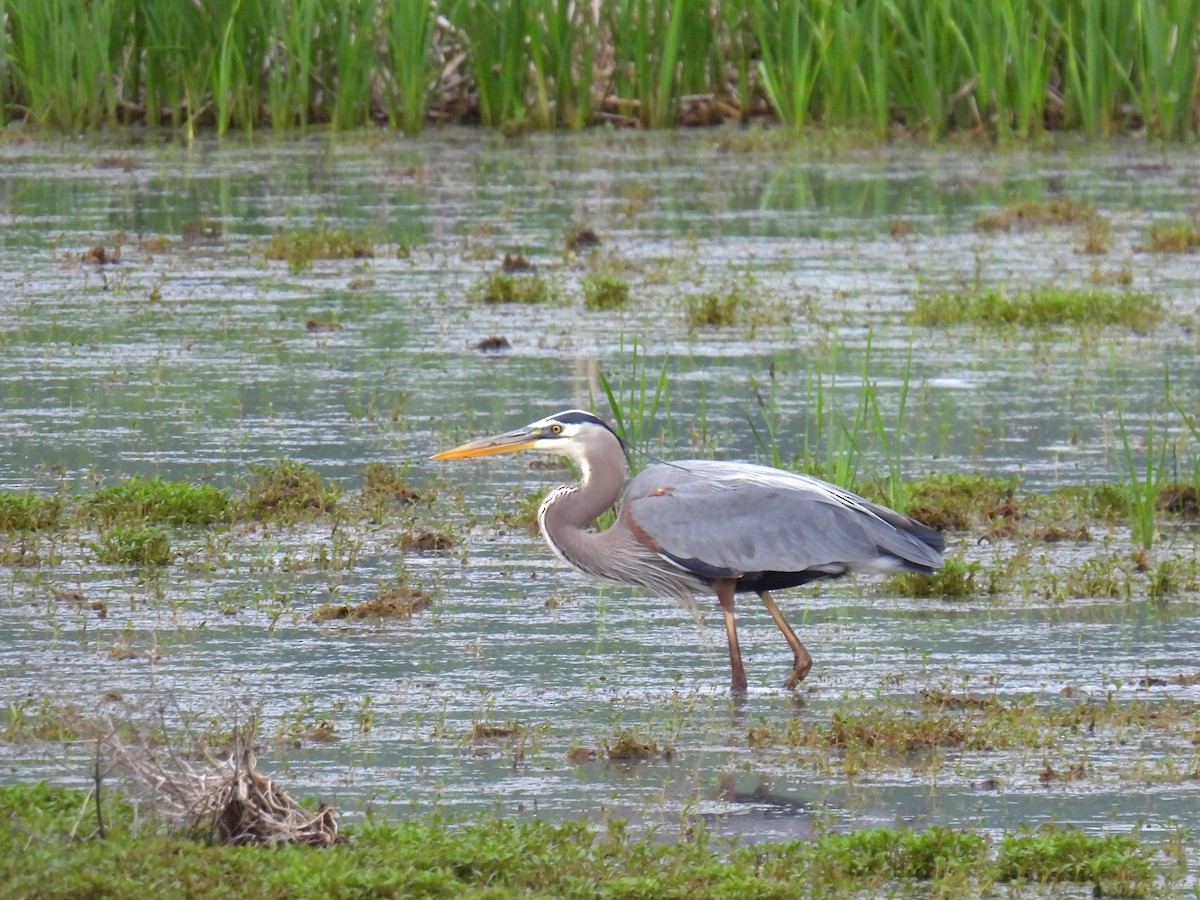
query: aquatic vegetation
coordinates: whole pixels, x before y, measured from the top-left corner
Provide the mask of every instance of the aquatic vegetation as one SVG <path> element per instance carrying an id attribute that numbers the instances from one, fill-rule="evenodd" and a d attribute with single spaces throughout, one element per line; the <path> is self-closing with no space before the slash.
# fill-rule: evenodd
<path id="1" fill-rule="evenodd" d="M 1175 559 L 1163 559 L 1147 572 L 1147 597 L 1157 601 L 1163 601 L 1170 596 L 1184 592 L 1195 592 L 1200 590 L 1200 561 L 1193 557 L 1189 560 Z"/>
<path id="2" fill-rule="evenodd" d="M 538 514 L 545 492 L 544 488 L 518 496 L 507 502 L 503 503 L 496 513 L 496 521 L 502 528 L 521 531 L 533 535 L 539 533 Z"/>
<path id="3" fill-rule="evenodd" d="M 600 372 L 599 378 L 617 434 L 630 446 L 647 451 L 660 445 L 669 434 L 670 388 L 668 374 L 668 361 L 665 357 L 656 375 L 648 368 L 644 350 L 635 339 L 631 344 L 627 360 L 623 345 L 620 362 L 614 372 Z M 634 454 L 629 461 L 632 474 L 636 474 L 646 462 L 641 454 Z M 659 412 L 667 413 L 665 423 L 659 421 Z"/>
<path id="4" fill-rule="evenodd" d="M 1144 461 L 1139 465 L 1125 422 L 1124 415 L 1118 414 L 1118 423 L 1124 462 L 1125 486 L 1128 494 L 1133 540 L 1147 550 L 1152 547 L 1156 536 L 1156 520 L 1162 486 L 1166 479 L 1166 442 L 1161 439 L 1157 456 L 1155 451 L 1156 435 L 1153 421 L 1148 425 L 1144 441 Z"/>
<path id="5" fill-rule="evenodd" d="M 601 246 L 601 241 L 598 235 L 590 226 L 582 224 L 574 224 L 567 230 L 564 241 L 565 249 L 572 253 L 584 250 L 591 250 Z"/>
<path id="6" fill-rule="evenodd" d="M 478 721 L 473 723 L 468 736 L 471 741 L 479 742 L 519 738 L 525 730 L 521 723 L 513 720 L 503 724 L 494 722 Z"/>
<path id="7" fill-rule="evenodd" d="M 140 526 L 126 525 L 112 528 L 101 534 L 99 540 L 90 544 L 99 562 L 105 564 L 128 565 L 165 565 L 171 561 L 174 555 L 171 545 L 170 534 L 166 529 L 159 526 Z"/>
<path id="8" fill-rule="evenodd" d="M 1135 248 L 1146 252 L 1169 253 L 1191 252 L 1200 249 L 1200 225 L 1191 220 L 1178 220 L 1169 222 L 1156 223 L 1150 226 L 1144 243 Z"/>
<path id="9" fill-rule="evenodd" d="M 674 751 L 670 746 L 660 747 L 652 738 L 644 737 L 635 729 L 625 729 L 603 743 L 603 755 L 612 761 L 625 763 L 644 762 L 657 757 L 670 758 L 674 755 Z"/>
<path id="10" fill-rule="evenodd" d="M 404 550 L 428 553 L 445 551 L 450 549 L 460 542 L 458 538 L 446 532 L 426 528 L 422 529 L 415 529 L 401 536 L 398 540 L 398 545 Z"/>
<path id="11" fill-rule="evenodd" d="M 362 492 L 364 496 L 384 498 L 405 503 L 412 503 L 422 499 L 421 494 L 407 483 L 404 467 L 399 467 L 380 462 L 373 462 L 366 465 L 363 470 L 363 479 Z"/>
<path id="12" fill-rule="evenodd" d="M 420 588 L 412 588 L 404 585 L 381 590 L 374 598 L 354 605 L 344 604 L 325 604 L 317 608 L 310 617 L 315 622 L 335 620 L 364 620 L 375 621 L 387 619 L 410 619 L 415 613 L 428 609 L 432 604 L 432 596 Z"/>
<path id="13" fill-rule="evenodd" d="M 73 705 L 56 704 L 44 698 L 37 702 L 32 696 L 19 700 L 11 700 L 5 709 L 0 711 L 3 716 L 3 724 L 0 728 L 0 739 L 9 742 L 40 741 L 72 741 L 80 739 L 83 733 L 81 725 L 83 718 L 81 711 Z"/>
<path id="14" fill-rule="evenodd" d="M 290 520 L 307 518 L 334 511 L 341 491 L 335 486 L 328 484 L 314 468 L 302 463 L 281 459 L 274 464 L 252 466 L 244 494 L 235 505 L 237 518 L 264 520 L 277 519 Z"/>
<path id="15" fill-rule="evenodd" d="M 118 523 L 134 521 L 174 525 L 205 525 L 226 520 L 229 514 L 231 502 L 227 491 L 212 485 L 144 478 L 135 476 L 117 484 L 100 488 L 81 500 L 79 506 L 83 513 L 98 520 L 103 527 Z"/>
<path id="16" fill-rule="evenodd" d="M 1138 565 L 1135 559 L 1118 556 L 1103 556 L 1092 558 L 1068 567 L 1052 570 L 1043 574 L 1037 588 L 1046 599 L 1089 598 L 1131 598 L 1134 594 Z"/>
<path id="17" fill-rule="evenodd" d="M 9 491 L 0 491 L 0 532 L 10 532 L 37 531 L 56 527 L 60 522 L 63 512 L 63 498 L 59 495 L 40 495 L 30 491 L 19 492 Z"/>
<path id="18" fill-rule="evenodd" d="M 1107 254 L 1111 248 L 1112 242 L 1112 226 L 1110 221 L 1103 216 L 1095 215 L 1083 220 L 1083 241 L 1076 251 L 1084 254 L 1099 255 Z M 1132 272 L 1126 267 L 1107 277 L 1113 283 L 1127 285 L 1132 282 Z M 1091 279 L 1095 281 L 1101 279 Z"/>
<path id="19" fill-rule="evenodd" d="M 581 281 L 585 307 L 592 310 L 609 310 L 623 307 L 629 302 L 630 290 L 628 282 L 616 276 L 604 274 L 592 274 L 584 277 Z"/>
<path id="20" fill-rule="evenodd" d="M 976 219 L 974 226 L 977 230 L 1011 230 L 1015 228 L 1057 225 L 1087 224 L 1104 221 L 1093 205 L 1067 198 L 1044 201 L 1021 201 L 1007 205 L 997 213 L 985 215 Z"/>
<path id="21" fill-rule="evenodd" d="M 740 288 L 733 288 L 723 292 L 711 292 L 689 295 L 684 300 L 689 328 L 706 327 L 722 328 L 731 326 L 740 322 L 744 318 L 749 298 Z"/>
<path id="22" fill-rule="evenodd" d="M 1071 883 L 1093 884 L 1097 895 L 1140 896 L 1147 894 L 1154 879 L 1155 867 L 1151 851 L 1140 843 L 1134 834 L 1091 835 L 1078 829 L 1049 825 L 1003 836 L 1000 842 L 996 867 L 998 880 L 1035 882 L 1052 884 Z"/>
<path id="23" fill-rule="evenodd" d="M 909 501 L 905 513 L 939 531 L 968 529 L 997 518 L 1015 518 L 1021 516 L 1020 505 L 1015 496 L 1016 479 L 976 474 L 942 473 L 911 480 L 908 485 Z"/>
<path id="24" fill-rule="evenodd" d="M 1160 485 L 1155 503 L 1158 509 L 1183 518 L 1200 518 L 1200 487 L 1192 483 L 1173 482 Z"/>
<path id="25" fill-rule="evenodd" d="M 622 820 L 609 820 L 600 836 L 587 821 L 553 823 L 539 817 L 456 822 L 434 817 L 392 822 L 377 818 L 344 829 L 345 842 L 326 849 L 285 844 L 268 847 L 211 845 L 136 823 L 128 802 L 106 790 L 99 797 L 42 784 L 0 788 L 0 815 L 13 826 L 0 833 L 0 871 L 11 896 L 56 895 L 125 895 L 161 885 L 163 891 L 202 895 L 214 884 L 238 884 L 245 897 L 306 896 L 329 892 L 328 884 L 353 885 L 356 892 L 451 896 L 485 893 L 490 897 L 601 895 L 711 898 L 735 896 L 793 896 L 798 884 L 820 895 L 877 893 L 889 886 L 960 896 L 970 888 L 1005 880 L 1041 884 L 1092 883 L 1104 892 L 1132 896 L 1169 889 L 1179 876 L 1155 856 L 1159 848 L 1138 833 L 1094 835 L 1073 829 L 1048 827 L 1003 833 L 994 846 L 984 834 L 963 828 L 879 828 L 841 833 L 819 833 L 807 840 L 782 843 L 741 843 L 730 851 L 697 825 L 688 840 L 669 842 L 658 836 L 634 837 Z M 66 839 L 81 832 L 93 840 Z"/>
<path id="26" fill-rule="evenodd" d="M 488 275 L 468 292 L 469 297 L 475 301 L 489 303 L 537 303 L 550 302 L 556 299 L 557 293 L 546 279 L 537 275 L 520 275 L 501 272 Z"/>
<path id="27" fill-rule="evenodd" d="M 980 592 L 994 593 L 998 588 L 994 578 L 985 581 L 983 577 L 986 573 L 982 564 L 975 560 L 965 560 L 959 557 L 947 557 L 942 568 L 929 575 L 906 572 L 891 576 L 886 583 L 886 589 L 910 597 L 926 597 L 938 599 L 960 598 Z M 981 584 L 976 582 L 979 575 Z"/>
<path id="28" fill-rule="evenodd" d="M 319 259 L 354 259 L 371 258 L 375 255 L 373 241 L 367 235 L 343 229 L 322 226 L 318 227 L 301 227 L 273 235 L 266 244 L 265 255 L 268 260 L 287 260 L 291 271 L 301 271 Z"/>
<path id="29" fill-rule="evenodd" d="M 916 325 L 939 327 L 960 324 L 1039 326 L 1071 325 L 1076 326 L 1120 325 L 1142 333 L 1157 324 L 1161 313 L 1161 302 L 1149 294 L 1131 291 L 1112 292 L 1096 289 L 1072 289 L 1047 286 L 1023 291 L 983 288 L 918 297 L 910 317 Z"/>
<path id="30" fill-rule="evenodd" d="M 844 754 L 843 765 L 856 771 L 908 764 L 915 753 L 933 753 L 947 747 L 980 752 L 1015 748 L 1048 749 L 1083 730 L 1090 735 L 1111 731 L 1188 733 L 1200 724 L 1200 704 L 1170 700 L 1039 702 L 1032 696 L 1010 698 L 940 688 L 921 691 L 915 705 L 898 699 L 887 702 L 845 699 L 826 721 L 763 720 L 747 729 L 747 744 L 758 749 L 787 749 L 805 758 L 808 751 L 826 753 L 834 749 Z"/>

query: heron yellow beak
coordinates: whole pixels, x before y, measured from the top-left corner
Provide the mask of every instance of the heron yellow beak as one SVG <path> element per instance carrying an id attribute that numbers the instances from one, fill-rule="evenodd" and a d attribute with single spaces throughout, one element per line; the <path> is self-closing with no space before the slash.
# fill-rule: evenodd
<path id="1" fill-rule="evenodd" d="M 492 437 L 479 439 L 433 455 L 430 459 L 456 459 L 514 452 L 532 448 L 538 440 L 538 435 L 526 427 L 514 431 Z"/>

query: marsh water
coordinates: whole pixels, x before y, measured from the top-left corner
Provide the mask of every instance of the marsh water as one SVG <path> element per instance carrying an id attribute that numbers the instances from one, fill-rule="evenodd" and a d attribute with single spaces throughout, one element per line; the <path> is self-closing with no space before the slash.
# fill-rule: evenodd
<path id="1" fill-rule="evenodd" d="M 1003 829 L 1047 821 L 1152 832 L 1200 826 L 1194 736 L 1077 732 L 1032 748 L 909 754 L 848 772 L 837 754 L 754 745 L 750 732 L 913 699 L 922 689 L 970 690 L 1001 698 L 1200 701 L 1200 687 L 1169 680 L 1195 672 L 1200 596 L 1049 597 L 1032 588 L 951 601 L 903 598 L 869 577 L 780 595 L 817 663 L 798 694 L 779 691 L 791 659 L 769 617 L 748 597 L 739 616 L 751 688 L 745 704 L 732 703 L 720 619 L 708 608 L 703 630 L 670 601 L 592 582 L 563 569 L 529 531 L 497 515 L 571 475 L 515 457 L 433 463 L 430 452 L 576 405 L 611 414 L 601 375 L 628 405 L 640 380 L 669 386 L 644 442 L 651 454 L 771 461 L 770 430 L 783 463 L 829 446 L 813 407 L 850 422 L 869 379 L 907 475 L 960 471 L 1019 477 L 1023 491 L 1119 480 L 1126 475 L 1119 422 L 1140 442 L 1152 427 L 1175 440 L 1169 464 L 1189 472 L 1193 463 L 1167 394 L 1195 413 L 1199 386 L 1195 256 L 1139 251 L 1150 223 L 1194 215 L 1200 200 L 1200 155 L 1138 143 L 1011 151 L 799 145 L 754 132 L 537 136 L 508 139 L 452 129 L 409 140 L 385 134 L 181 142 L 165 137 L 0 141 L 0 489 L 76 494 L 138 474 L 237 486 L 253 465 L 296 459 L 353 493 L 368 462 L 396 463 L 426 500 L 383 517 L 175 532 L 176 562 L 155 570 L 99 564 L 84 533 L 62 537 L 41 564 L 0 567 L 0 704 L 27 716 L 65 708 L 216 732 L 256 711 L 261 717 L 260 765 L 296 796 L 317 796 L 351 818 L 370 812 L 623 817 L 670 834 L 701 817 L 718 833 L 755 839 L 802 837 L 814 828 L 903 823 Z M 1084 286 L 1120 279 L 1162 300 L 1167 314 L 1153 330 L 919 328 L 907 318 L 917 294 L 979 287 Z M 1091 203 L 1113 226 L 1107 254 L 1084 254 L 1075 226 L 979 230 L 977 220 L 1019 200 Z M 0 780 L 89 782 L 90 744 L 0 740 Z M 309 616 L 320 603 L 356 603 L 405 578 L 434 594 L 433 607 L 404 621 L 315 623 Z M 265 258 L 268 238 L 315 226 L 369 236 L 375 256 L 296 265 Z M 485 304 L 472 295 L 507 253 L 525 255 L 558 294 L 545 305 Z M 1040 545 L 1029 565 L 1047 573 L 1131 548 L 1128 528 L 1115 525 L 1083 541 Z M 741 292 L 746 315 L 726 328 L 689 323 L 686 297 Z M 580 280 L 597 269 L 627 280 L 633 299 L 619 312 L 585 309 Z M 950 533 L 949 554 L 985 562 L 1017 552 L 1003 541 Z M 627 733 L 670 752 L 636 763 L 609 760 L 606 750 Z M 1152 553 L 1195 560 L 1195 531 L 1169 528 Z M 417 527 L 453 535 L 450 551 L 404 550 L 401 535 Z M 597 250 L 565 251 L 564 235 L 585 225 L 602 239 Z M 120 260 L 101 266 L 81 259 L 96 244 Z M 63 599 L 74 592 L 106 605 L 107 616 Z M 878 447 L 866 450 L 863 473 L 887 467 Z M 492 336 L 510 344 L 502 353 L 475 349 Z M 1084 776 L 1047 779 L 1082 761 Z"/>

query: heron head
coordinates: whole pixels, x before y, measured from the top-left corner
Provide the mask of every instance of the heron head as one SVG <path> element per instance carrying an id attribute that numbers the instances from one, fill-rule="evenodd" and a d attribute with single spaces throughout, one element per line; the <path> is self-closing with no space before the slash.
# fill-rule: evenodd
<path id="1" fill-rule="evenodd" d="M 620 443 L 619 438 L 605 422 L 591 413 L 577 409 L 570 409 L 551 415 L 518 429 L 490 437 L 475 440 L 433 455 L 431 459 L 456 459 L 529 450 L 547 452 L 570 457 L 577 460 L 582 459 L 588 448 L 600 441 L 615 440 Z"/>

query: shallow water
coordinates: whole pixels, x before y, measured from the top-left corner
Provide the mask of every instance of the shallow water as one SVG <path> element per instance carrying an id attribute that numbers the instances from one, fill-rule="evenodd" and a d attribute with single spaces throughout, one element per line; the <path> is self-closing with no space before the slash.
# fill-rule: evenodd
<path id="1" fill-rule="evenodd" d="M 508 142 L 462 130 L 402 140 L 380 135 L 179 145 L 152 135 L 132 143 L 9 141 L 0 145 L 0 393 L 0 488 L 80 491 L 137 474 L 235 484 L 253 464 L 289 457 L 354 490 L 368 461 L 408 463 L 408 478 L 437 499 L 384 523 L 228 529 L 215 539 L 179 532 L 180 562 L 154 574 L 97 564 L 82 534 L 62 539 L 62 561 L 0 570 L 0 671 L 6 705 L 66 704 L 146 718 L 160 703 L 171 726 L 262 710 L 262 764 L 297 795 L 318 795 L 351 816 L 373 809 L 626 817 L 673 832 L 690 816 L 746 838 L 795 837 L 816 827 L 935 822 L 994 830 L 1045 821 L 1152 830 L 1198 826 L 1195 779 L 1146 779 L 1155 766 L 1198 764 L 1188 736 L 1146 731 L 1131 746 L 1110 735 L 1061 735 L 1048 747 L 899 760 L 854 774 L 810 754 L 749 746 L 748 729 L 761 722 L 828 721 L 837 710 L 911 700 L 922 687 L 971 688 L 1001 697 L 1200 700 L 1199 687 L 1138 688 L 1139 677 L 1195 672 L 1198 598 L 1043 601 L 1032 590 L 963 602 L 897 599 L 870 578 L 787 593 L 781 601 L 817 660 L 798 699 L 778 691 L 790 658 L 770 619 L 747 598 L 740 618 L 752 692 L 743 707 L 731 704 L 720 623 L 710 612 L 704 633 L 671 602 L 591 583 L 557 567 L 537 537 L 495 524 L 494 512 L 566 476 L 505 457 L 462 463 L 428 462 L 429 452 L 578 404 L 607 413 L 598 374 L 628 386 L 666 366 L 671 396 L 648 446 L 664 455 L 765 459 L 751 431 L 773 420 L 784 461 L 815 443 L 814 384 L 819 377 L 833 411 L 850 420 L 867 363 L 886 417 L 894 416 L 909 365 L 903 451 L 905 470 L 1018 474 L 1027 490 L 1116 479 L 1123 473 L 1117 413 L 1137 436 L 1152 422 L 1171 428 L 1182 472 L 1195 456 L 1163 396 L 1166 373 L 1184 409 L 1197 409 L 1195 257 L 1136 252 L 1148 222 L 1193 213 L 1200 195 L 1196 152 L 1130 145 L 1037 152 L 772 148 L 742 134 L 534 136 Z M 1163 298 L 1169 320 L 1148 334 L 915 329 L 904 319 L 916 292 L 972 284 L 1073 286 L 1128 266 L 1135 287 Z M 1114 223 L 1111 253 L 1087 257 L 1075 228 L 977 232 L 975 218 L 1018 198 L 1090 201 Z M 374 235 L 374 260 L 319 261 L 299 273 L 263 256 L 271 232 L 317 221 Z M 366 600 L 403 571 L 436 593 L 434 609 L 397 624 L 315 624 L 307 617 L 319 603 Z M 601 257 L 632 284 L 633 303 L 618 314 L 585 311 L 578 286 L 587 258 L 563 258 L 563 234 L 583 222 L 602 235 Z M 559 304 L 490 307 L 467 296 L 506 252 L 524 252 L 561 291 Z M 0 780 L 88 780 L 88 747 L 0 742 Z M 758 322 L 689 331 L 682 297 L 747 284 Z M 673 753 L 641 765 L 569 760 L 572 748 L 601 750 L 630 728 Z M 1033 562 L 1050 570 L 1129 546 L 1120 528 L 1084 545 L 1045 545 Z M 463 536 L 450 554 L 403 553 L 395 544 L 410 518 Z M 982 560 L 1016 550 L 951 535 L 951 552 Z M 521 738 L 472 740 L 473 723 L 520 723 Z M 1194 559 L 1195 532 L 1176 531 L 1155 552 Z M 1085 759 L 1087 777 L 1045 785 L 1038 773 Z M 81 264 L 84 249 L 122 242 L 119 265 Z M 107 619 L 54 597 L 65 589 L 108 603 Z M 507 337 L 511 351 L 482 355 L 472 346 L 492 334 Z M 320 719 L 335 726 L 332 743 L 303 734 Z M 183 240 L 198 222 L 220 236 Z M 133 648 L 134 659 L 113 658 L 114 644 Z M 309 318 L 341 326 L 310 333 Z M 872 450 L 863 471 L 884 464 Z"/>

